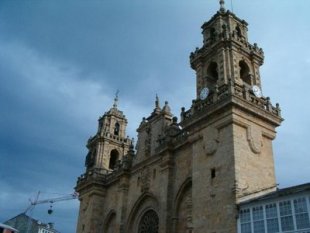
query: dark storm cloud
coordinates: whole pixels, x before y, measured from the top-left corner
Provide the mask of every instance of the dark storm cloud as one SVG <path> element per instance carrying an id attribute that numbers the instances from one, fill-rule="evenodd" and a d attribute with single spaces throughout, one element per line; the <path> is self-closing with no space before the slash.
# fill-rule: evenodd
<path id="1" fill-rule="evenodd" d="M 124 1 L 94 1 L 90 4 L 83 1 L 75 1 L 73 5 L 71 1 L 64 1 L 61 5 L 56 1 L 43 2 L 39 1 L 32 1 L 16 2 L 5 3 L 2 9 L 2 18 L 7 19 L 1 25 L 6 40 L 20 40 L 28 46 L 39 51 L 42 56 L 47 56 L 51 59 L 69 61 L 80 68 L 81 72 L 86 76 L 90 73 L 98 73 L 98 78 L 102 82 L 108 81 L 111 86 L 122 86 L 124 81 L 126 82 L 126 90 L 135 95 L 134 89 L 139 89 L 141 94 L 146 94 L 143 87 L 152 83 L 155 89 L 164 89 L 173 83 L 173 76 L 177 75 L 173 65 L 181 61 L 184 65 L 188 65 L 188 57 L 190 50 L 185 48 L 193 49 L 195 45 L 189 43 L 186 39 L 191 34 L 184 34 L 180 25 L 176 26 L 174 23 L 176 19 L 186 24 L 187 20 L 181 15 L 175 14 L 174 3 L 159 3 L 155 4 L 138 1 L 131 3 Z M 160 21 L 161 16 L 167 18 L 165 21 Z M 133 70 L 132 67 L 140 67 Z M 155 59 L 159 56 L 161 60 Z M 137 100 L 142 99 L 137 96 Z"/>

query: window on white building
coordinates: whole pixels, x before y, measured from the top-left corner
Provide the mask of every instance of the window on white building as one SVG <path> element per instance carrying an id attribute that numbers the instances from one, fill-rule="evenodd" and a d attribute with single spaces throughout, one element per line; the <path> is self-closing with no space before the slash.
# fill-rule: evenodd
<path id="1" fill-rule="evenodd" d="M 264 217 L 263 206 L 257 206 L 259 207 L 255 207 L 252 209 L 253 213 L 253 221 L 254 233 L 265 233 L 264 221 Z"/>
<path id="2" fill-rule="evenodd" d="M 294 225 L 292 211 L 291 203 L 288 199 L 288 201 L 283 201 L 279 203 L 280 211 L 281 223 L 282 231 L 289 231 L 294 230 Z"/>
<path id="3" fill-rule="evenodd" d="M 298 197 L 293 199 L 287 200 L 283 200 L 258 206 L 241 209 L 239 213 L 240 221 L 239 226 L 240 228 L 238 232 L 241 233 L 286 233 L 310 233 L 310 198 L 304 197 Z"/>
<path id="4" fill-rule="evenodd" d="M 277 205 L 274 203 L 273 203 L 265 206 L 266 213 L 266 217 L 267 231 L 269 233 L 275 233 L 279 232 L 279 225 L 278 218 Z"/>
<path id="5" fill-rule="evenodd" d="M 307 203 L 305 198 L 299 198 L 294 200 L 294 204 L 296 223 L 297 229 L 301 229 L 310 228 L 309 215 L 307 208 Z"/>
<path id="6" fill-rule="evenodd" d="M 245 209 L 240 211 L 240 215 L 241 231 L 243 233 L 251 233 L 251 218 L 250 209 Z"/>

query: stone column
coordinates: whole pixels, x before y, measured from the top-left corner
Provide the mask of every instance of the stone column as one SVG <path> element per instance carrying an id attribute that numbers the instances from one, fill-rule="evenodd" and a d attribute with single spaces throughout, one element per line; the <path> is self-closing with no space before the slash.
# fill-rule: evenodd
<path id="1" fill-rule="evenodd" d="M 162 187 L 160 191 L 160 207 L 159 220 L 160 224 L 159 229 L 159 233 L 170 233 L 172 230 L 172 218 L 173 212 L 172 214 L 173 200 L 173 188 L 174 181 L 173 177 L 174 161 L 173 155 L 170 151 L 166 151 L 162 156 L 161 167 L 161 179 L 161 187 Z"/>

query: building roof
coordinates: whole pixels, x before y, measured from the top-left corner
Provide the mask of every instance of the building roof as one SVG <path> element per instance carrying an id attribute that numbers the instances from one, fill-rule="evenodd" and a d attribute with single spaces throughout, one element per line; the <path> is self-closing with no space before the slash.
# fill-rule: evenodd
<path id="1" fill-rule="evenodd" d="M 42 228 L 47 229 L 52 232 L 59 232 L 50 226 L 52 225 L 43 223 L 42 222 L 31 217 L 24 213 L 22 213 L 4 222 L 7 224 L 16 228 L 21 232 L 26 232 L 27 230 L 31 233 L 38 232 L 39 228 Z"/>
<path id="2" fill-rule="evenodd" d="M 306 183 L 300 185 L 288 187 L 280 189 L 277 189 L 276 191 L 257 197 L 240 203 L 240 205 L 247 204 L 255 202 L 278 198 L 291 195 L 308 191 L 310 191 L 310 183 Z"/>
<path id="3" fill-rule="evenodd" d="M 8 225 L 0 223 L 0 227 L 6 229 L 13 230 L 11 231 L 20 232 L 18 230 Z"/>

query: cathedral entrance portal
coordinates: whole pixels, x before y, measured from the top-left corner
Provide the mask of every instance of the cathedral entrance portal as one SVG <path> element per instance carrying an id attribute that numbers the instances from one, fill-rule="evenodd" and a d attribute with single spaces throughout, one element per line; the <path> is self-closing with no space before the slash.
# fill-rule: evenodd
<path id="1" fill-rule="evenodd" d="M 138 232 L 139 233 L 158 233 L 158 229 L 159 219 L 157 213 L 153 210 L 148 210 L 142 217 L 139 223 Z"/>

